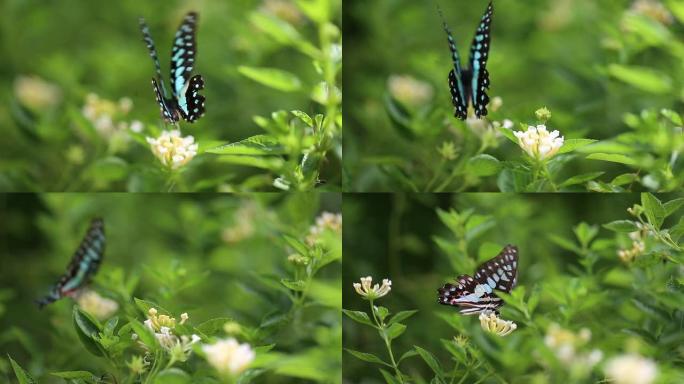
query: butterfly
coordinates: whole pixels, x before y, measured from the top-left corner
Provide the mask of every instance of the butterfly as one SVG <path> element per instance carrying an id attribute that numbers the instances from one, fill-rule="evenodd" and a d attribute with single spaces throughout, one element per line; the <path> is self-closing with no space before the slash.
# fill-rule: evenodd
<path id="1" fill-rule="evenodd" d="M 447 35 L 448 42 L 452 55 L 452 59 L 454 68 L 449 72 L 448 79 L 454 109 L 454 116 L 462 120 L 466 120 L 467 114 L 468 100 L 470 99 L 477 118 L 486 116 L 488 112 L 486 107 L 489 101 L 489 97 L 485 91 L 490 86 L 489 74 L 486 68 L 490 44 L 490 30 L 493 13 L 493 6 L 491 0 L 477 29 L 470 48 L 469 68 L 462 68 L 458 51 L 453 37 L 440 10 L 440 15 L 443 21 L 443 27 Z"/>
<path id="2" fill-rule="evenodd" d="M 194 12 L 188 12 L 175 35 L 171 55 L 170 74 L 171 96 L 168 95 L 161 73 L 160 65 L 156 49 L 148 27 L 144 19 L 140 18 L 140 27 L 143 35 L 143 39 L 155 64 L 156 77 L 152 78 L 152 83 L 161 114 L 165 121 L 176 124 L 181 118 L 192 123 L 204 115 L 205 111 L 205 97 L 198 92 L 204 88 L 204 80 L 200 74 L 191 77 L 194 65 L 197 48 L 195 35 L 198 15 Z"/>
<path id="3" fill-rule="evenodd" d="M 104 223 L 102 219 L 96 218 L 91 221 L 89 228 L 71 260 L 64 275 L 54 284 L 46 296 L 36 301 L 40 309 L 41 308 L 66 296 L 73 296 L 84 286 L 89 282 L 98 269 L 101 262 L 105 248 L 105 240 Z"/>
<path id="4" fill-rule="evenodd" d="M 473 277 L 466 275 L 462 275 L 457 278 L 457 284 L 448 283 L 438 289 L 438 300 L 440 304 L 460 307 L 460 313 L 466 315 L 475 314 L 495 310 L 503 305 L 503 300 L 495 295 L 494 289 L 509 293 L 517 285 L 517 270 L 518 250 L 516 246 L 507 245 L 498 255 L 478 267 Z"/>

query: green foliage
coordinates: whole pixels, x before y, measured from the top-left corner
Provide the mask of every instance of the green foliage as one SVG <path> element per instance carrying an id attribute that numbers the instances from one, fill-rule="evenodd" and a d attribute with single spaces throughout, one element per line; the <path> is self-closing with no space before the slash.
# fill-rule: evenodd
<path id="1" fill-rule="evenodd" d="M 0 282 L 12 292 L 5 304 L 13 310 L 0 314 L 0 346 L 15 359 L 0 365 L 1 382 L 33 383 L 28 371 L 43 383 L 71 382 L 176 383 L 213 382 L 258 383 L 341 382 L 341 326 L 340 311 L 341 217 L 326 212 L 340 210 L 340 197 L 332 194 L 294 194 L 287 195 L 265 194 L 248 198 L 214 195 L 199 196 L 89 195 L 3 196 L 1 215 L 16 224 L 0 233 L 14 254 L 4 256 Z M 94 215 L 104 217 L 108 244 L 100 270 L 88 289 L 74 298 L 63 298 L 39 312 L 29 298 L 38 297 L 62 273 L 81 235 L 84 224 Z M 234 339 L 257 355 L 243 370 L 229 375 L 212 364 L 210 346 Z"/>
<path id="2" fill-rule="evenodd" d="M 4 7 L 4 30 L 21 30 L 19 20 L 33 20 L 33 32 L 13 37 L 1 49 L 9 66 L 0 76 L 4 108 L 0 107 L 0 131 L 3 137 L 0 147 L 0 191 L 117 191 L 142 192 L 173 191 L 210 191 L 339 190 L 341 186 L 342 64 L 341 0 L 269 1 L 254 0 L 232 3 L 187 4 L 180 2 L 141 6 L 132 0 L 103 4 L 87 4 L 75 11 L 35 2 L 35 6 L 11 4 Z M 167 74 L 170 41 L 185 11 L 198 11 L 197 54 L 195 71 L 205 78 L 206 115 L 191 125 L 181 119 L 179 127 L 162 123 L 149 79 L 154 68 L 141 37 L 137 21 L 142 15 L 150 26 L 160 57 L 163 74 Z M 154 151 L 155 146 L 148 141 L 174 129 L 182 131 L 187 151 L 166 147 L 166 159 Z M 172 155 L 197 152 L 181 159 Z M 105 14 L 109 23 L 100 23 Z M 189 147 L 192 139 L 197 148 Z"/>
<path id="3" fill-rule="evenodd" d="M 657 2 L 611 2 L 534 0 L 523 3 L 509 2 L 495 3 L 490 54 L 487 67 L 491 80 L 489 114 L 483 119 L 470 118 L 463 122 L 454 118 L 446 76 L 452 64 L 435 2 L 419 3 L 406 0 L 389 3 L 348 2 L 344 9 L 344 18 L 356 27 L 354 37 L 348 40 L 347 69 L 354 76 L 346 90 L 355 106 L 346 121 L 350 127 L 345 144 L 345 188 L 356 191 L 460 192 L 465 191 L 538 192 L 612 192 L 635 191 L 667 192 L 680 190 L 684 184 L 682 119 L 684 46 L 681 25 L 681 7 L 677 1 Z M 467 66 L 469 43 L 487 2 L 468 4 L 438 2 L 461 54 L 462 65 Z M 513 132 L 544 123 L 549 131 L 558 130 L 565 140 L 557 154 L 541 160 L 525 154 Z"/>
<path id="4" fill-rule="evenodd" d="M 614 379 L 616 363 L 624 371 L 617 358 L 637 356 L 633 372 L 654 372 L 656 383 L 678 382 L 684 379 L 682 320 L 684 303 L 682 197 L 647 193 L 604 196 L 580 194 L 570 196 L 550 195 L 474 194 L 435 195 L 416 194 L 398 198 L 375 194 L 351 196 L 345 201 L 345 251 L 355 255 L 355 263 L 344 264 L 345 296 L 344 346 L 348 353 L 344 361 L 344 376 L 349 382 L 382 381 L 389 383 L 463 383 L 467 382 L 506 383 L 583 383 Z M 481 325 L 477 317 L 458 314 L 456 308 L 436 304 L 436 289 L 460 274 L 472 274 L 477 265 L 497 254 L 508 242 L 519 246 L 518 285 L 510 294 L 496 292 L 504 301 L 498 319 L 515 322 L 517 329 L 502 337 Z M 350 285 L 365 276 L 392 279 L 392 292 L 368 306 Z M 396 318 L 400 326 L 390 332 L 390 323 Z"/>

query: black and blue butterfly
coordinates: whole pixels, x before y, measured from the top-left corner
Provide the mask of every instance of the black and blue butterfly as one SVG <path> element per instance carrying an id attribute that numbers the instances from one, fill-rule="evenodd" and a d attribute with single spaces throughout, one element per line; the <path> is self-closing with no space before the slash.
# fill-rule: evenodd
<path id="1" fill-rule="evenodd" d="M 479 266 L 473 276 L 461 275 L 456 279 L 456 284 L 448 283 L 438 289 L 438 303 L 445 305 L 454 306 L 460 308 L 460 313 L 466 315 L 477 314 L 487 311 L 495 311 L 503 305 L 503 300 L 495 295 L 495 289 L 509 294 L 517 283 L 517 273 L 518 251 L 517 246 L 507 245 L 498 255 Z"/>
<path id="2" fill-rule="evenodd" d="M 40 309 L 41 308 L 64 297 L 71 296 L 75 296 L 84 286 L 88 284 L 99 268 L 104 252 L 106 242 L 104 228 L 104 223 L 102 219 L 96 218 L 91 221 L 89 228 L 71 260 L 64 274 L 51 288 L 48 294 L 44 297 L 36 301 Z"/>
<path id="3" fill-rule="evenodd" d="M 470 100 L 476 116 L 480 118 L 487 115 L 487 106 L 489 98 L 486 92 L 490 85 L 489 74 L 486 68 L 490 45 L 491 24 L 493 13 L 493 6 L 490 2 L 481 20 L 472 42 L 470 50 L 469 69 L 461 67 L 460 57 L 453 37 L 440 10 L 439 12 L 443 20 L 443 26 L 446 33 L 454 67 L 449 73 L 448 78 L 453 107 L 455 107 L 454 116 L 462 120 L 467 118 L 468 99 Z"/>
<path id="4" fill-rule="evenodd" d="M 204 80 L 200 74 L 191 77 L 195 62 L 197 51 L 196 37 L 195 37 L 198 15 L 194 12 L 189 12 L 184 18 L 175 35 L 171 53 L 170 74 L 171 97 L 167 91 L 161 73 L 160 65 L 156 49 L 148 27 L 144 19 L 140 17 L 140 25 L 144 40 L 155 65 L 156 77 L 152 78 L 152 83 L 162 116 L 169 123 L 177 123 L 181 118 L 192 123 L 204 115 L 205 111 L 205 97 L 198 93 L 204 88 Z"/>

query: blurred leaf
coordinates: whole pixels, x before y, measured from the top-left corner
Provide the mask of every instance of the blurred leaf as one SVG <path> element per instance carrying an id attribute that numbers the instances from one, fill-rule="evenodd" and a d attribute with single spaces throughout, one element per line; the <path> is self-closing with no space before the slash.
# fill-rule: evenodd
<path id="1" fill-rule="evenodd" d="M 62 372 L 54 372 L 49 374 L 51 375 L 65 379 L 86 379 L 90 380 L 96 376 L 87 371 L 64 371 Z"/>
<path id="2" fill-rule="evenodd" d="M 240 141 L 226 144 L 217 147 L 205 149 L 205 152 L 223 155 L 276 155 L 283 154 L 287 152 L 283 145 L 281 145 L 275 137 L 267 135 L 255 135 Z"/>
<path id="3" fill-rule="evenodd" d="M 639 178 L 638 174 L 634 173 L 625 173 L 627 174 L 622 174 L 615 177 L 610 183 L 611 184 L 619 186 L 636 182 L 640 179 Z"/>
<path id="4" fill-rule="evenodd" d="M 13 360 L 8 353 L 8 358 L 13 369 L 16 377 L 20 384 L 35 384 L 36 382 L 20 365 Z"/>
<path id="5" fill-rule="evenodd" d="M 396 322 L 400 322 L 412 316 L 419 311 L 415 310 L 408 310 L 406 311 L 401 311 L 397 313 L 393 316 L 391 318 L 387 324 L 390 325 Z"/>
<path id="6" fill-rule="evenodd" d="M 376 325 L 372 323 L 367 313 L 359 311 L 355 311 L 343 309 L 343 313 L 348 317 L 353 320 L 359 323 L 369 325 L 373 327 Z"/>
<path id="7" fill-rule="evenodd" d="M 672 83 L 670 78 L 665 74 L 647 67 L 628 66 L 617 64 L 610 64 L 608 67 L 608 73 L 612 76 L 643 91 L 659 94 L 670 92 L 672 88 Z"/>
<path id="8" fill-rule="evenodd" d="M 92 177 L 97 180 L 113 181 L 120 180 L 126 177 L 128 173 L 128 165 L 125 160 L 114 156 L 110 156 L 98 160 L 92 164 L 87 173 Z"/>
<path id="9" fill-rule="evenodd" d="M 597 142 L 599 140 L 589 139 L 568 139 L 564 141 L 564 142 L 561 148 L 559 149 L 558 154 L 561 154 L 571 152 L 579 148 L 584 147 L 590 144 Z"/>
<path id="10" fill-rule="evenodd" d="M 505 137 L 517 145 L 518 145 L 518 139 L 515 135 L 513 130 L 511 129 L 506 128 L 502 127 L 498 127 L 498 131 L 503 134 L 504 138 Z"/>
<path id="11" fill-rule="evenodd" d="M 380 369 L 380 371 L 387 384 L 401 384 L 401 382 L 397 380 L 394 376 L 385 370 L 384 369 Z"/>
<path id="12" fill-rule="evenodd" d="M 384 365 L 391 367 L 391 365 L 385 362 L 378 357 L 372 354 L 357 351 L 346 348 L 343 349 L 355 357 L 359 359 L 367 362 L 383 364 Z"/>
<path id="13" fill-rule="evenodd" d="M 579 254 L 583 251 L 572 241 L 564 237 L 551 233 L 550 232 L 547 236 L 549 240 L 550 240 L 557 245 L 561 247 L 574 253 Z"/>
<path id="14" fill-rule="evenodd" d="M 641 203 L 644 209 L 646 215 L 650 224 L 654 226 L 656 230 L 660 230 L 661 227 L 666 215 L 665 209 L 660 200 L 656 198 L 653 194 L 649 193 L 641 193 Z"/>
<path id="15" fill-rule="evenodd" d="M 310 283 L 309 295 L 320 304 L 333 308 L 342 308 L 342 292 L 340 288 L 341 282 L 337 280 L 329 281 L 322 281 L 315 279 Z"/>
<path id="16" fill-rule="evenodd" d="M 289 245 L 299 254 L 305 256 L 309 254 L 307 246 L 304 243 L 297 239 L 293 237 L 287 235 L 283 235 L 283 238 L 287 243 Z"/>
<path id="17" fill-rule="evenodd" d="M 102 331 L 96 321 L 90 315 L 85 312 L 80 310 L 78 306 L 74 306 L 72 314 L 73 318 L 74 327 L 79 338 L 88 351 L 97 356 L 104 356 L 98 343 L 96 340 L 97 335 Z"/>
<path id="18" fill-rule="evenodd" d="M 239 66 L 237 71 L 246 77 L 259 83 L 284 92 L 291 92 L 300 90 L 302 86 L 301 80 L 295 75 L 286 71 L 274 68 Z"/>
<path id="19" fill-rule="evenodd" d="M 402 104 L 392 97 L 389 93 L 385 93 L 384 100 L 385 108 L 391 121 L 399 134 L 405 138 L 410 140 L 416 137 L 412 129 L 411 124 L 411 116 L 409 110 L 405 108 Z"/>
<path id="20" fill-rule="evenodd" d="M 466 170 L 473 175 L 478 176 L 488 176 L 496 174 L 501 169 L 501 165 L 498 159 L 490 155 L 486 154 L 481 154 L 476 156 L 469 159 L 466 166 Z"/>
<path id="21" fill-rule="evenodd" d="M 291 113 L 297 117 L 302 121 L 308 126 L 312 128 L 314 127 L 314 123 L 312 118 L 306 113 L 302 111 L 296 110 L 292 110 Z"/>
<path id="22" fill-rule="evenodd" d="M 153 308 L 161 314 L 168 315 L 170 316 L 172 314 L 170 312 L 156 303 L 151 301 L 141 299 L 134 297 L 133 299 L 136 306 L 142 313 L 146 317 L 148 314 L 150 309 Z"/>
<path id="23" fill-rule="evenodd" d="M 598 233 L 599 227 L 595 225 L 590 225 L 585 222 L 581 222 L 573 228 L 578 240 L 583 247 L 588 247 L 590 242 L 593 240 Z"/>
<path id="24" fill-rule="evenodd" d="M 178 368 L 172 367 L 173 368 L 168 368 L 159 372 L 154 381 L 155 384 L 184 384 L 193 382 L 192 378 L 187 373 L 182 370 Z"/>
<path id="25" fill-rule="evenodd" d="M 281 284 L 288 288 L 289 289 L 295 291 L 302 291 L 306 288 L 306 284 L 304 281 L 300 280 L 294 280 L 284 279 L 284 278 L 280 280 Z"/>
<path id="26" fill-rule="evenodd" d="M 219 317 L 221 318 L 216 318 L 208 320 L 200 324 L 196 328 L 197 330 L 208 336 L 214 336 L 222 332 L 226 323 L 233 321 L 231 318 L 225 317 Z"/>
<path id="27" fill-rule="evenodd" d="M 571 185 L 582 184 L 586 182 L 598 178 L 606 172 L 590 172 L 592 173 L 587 173 L 573 176 L 569 178 L 559 185 L 562 187 L 566 187 Z"/>
<path id="28" fill-rule="evenodd" d="M 435 374 L 436 375 L 441 378 L 444 376 L 440 366 L 435 357 L 428 351 L 418 346 L 414 346 L 414 348 Z"/>
<path id="29" fill-rule="evenodd" d="M 249 15 L 250 22 L 267 34 L 275 41 L 284 44 L 290 44 L 302 38 L 301 37 L 300 33 L 290 24 L 283 20 L 276 17 L 259 12 L 254 12 Z"/>
<path id="30" fill-rule="evenodd" d="M 663 116 L 667 118 L 674 124 L 680 126 L 684 125 L 684 122 L 681 116 L 676 112 L 672 110 L 666 109 L 662 109 L 660 112 Z"/>
<path id="31" fill-rule="evenodd" d="M 663 204 L 664 211 L 664 217 L 668 217 L 674 213 L 681 208 L 684 203 L 684 198 L 678 198 L 668 201 Z"/>
<path id="32" fill-rule="evenodd" d="M 606 161 L 619 163 L 634 166 L 638 165 L 636 160 L 633 158 L 625 155 L 619 154 L 597 153 L 591 153 L 586 158 L 588 159 Z"/>
<path id="33" fill-rule="evenodd" d="M 617 232 L 627 233 L 634 232 L 639 230 L 639 228 L 634 221 L 626 220 L 617 220 L 603 225 L 603 227 L 612 231 Z"/>

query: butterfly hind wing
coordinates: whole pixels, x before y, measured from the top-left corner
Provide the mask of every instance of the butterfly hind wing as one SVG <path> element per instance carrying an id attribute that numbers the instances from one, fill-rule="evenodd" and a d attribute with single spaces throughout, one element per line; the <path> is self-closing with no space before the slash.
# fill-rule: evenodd
<path id="1" fill-rule="evenodd" d="M 89 282 L 98 269 L 101 263 L 105 248 L 106 241 L 104 229 L 104 223 L 102 219 L 96 218 L 91 221 L 89 228 L 71 260 L 64 275 L 53 286 L 46 296 L 36 301 L 40 308 L 65 296 L 69 296 Z"/>
<path id="2" fill-rule="evenodd" d="M 193 123 L 205 114 L 205 97 L 198 92 L 204 89 L 204 81 L 201 75 L 195 75 L 190 80 L 183 96 L 178 99 L 178 104 L 181 115 L 188 122 Z"/>
<path id="3" fill-rule="evenodd" d="M 471 99 L 476 116 L 479 118 L 488 114 L 487 105 L 489 102 L 489 97 L 486 92 L 490 85 L 489 74 L 486 68 L 489 52 L 491 36 L 491 23 L 493 15 L 493 4 L 490 2 L 481 20 L 471 44 L 470 55 L 470 67 L 471 75 L 469 87 Z"/>
<path id="4" fill-rule="evenodd" d="M 182 97 L 194 67 L 194 63 L 197 50 L 196 38 L 195 36 L 198 16 L 196 12 L 189 12 L 184 18 L 175 35 L 171 54 L 170 77 L 172 93 L 175 98 Z"/>

